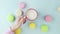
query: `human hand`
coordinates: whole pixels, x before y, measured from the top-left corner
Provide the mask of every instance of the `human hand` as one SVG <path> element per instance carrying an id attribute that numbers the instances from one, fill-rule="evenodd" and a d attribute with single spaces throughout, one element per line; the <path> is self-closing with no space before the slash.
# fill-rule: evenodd
<path id="1" fill-rule="evenodd" d="M 17 18 L 15 23 L 14 23 L 12 27 L 11 25 L 11 30 L 14 31 L 20 27 L 22 27 L 20 26 L 26 22 L 26 18 L 28 17 L 24 16 L 25 17 L 22 16 Z"/>

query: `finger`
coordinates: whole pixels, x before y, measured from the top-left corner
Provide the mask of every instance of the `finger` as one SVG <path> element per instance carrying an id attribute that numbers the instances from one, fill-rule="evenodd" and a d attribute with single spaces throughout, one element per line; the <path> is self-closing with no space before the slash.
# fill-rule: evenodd
<path id="1" fill-rule="evenodd" d="M 27 23 L 26 22 L 26 20 L 24 20 L 23 24 Z"/>
<path id="2" fill-rule="evenodd" d="M 23 19 L 23 16 L 19 16 L 16 20 L 16 22 L 19 22 L 22 17 Z"/>
<path id="3" fill-rule="evenodd" d="M 20 22 L 22 23 L 26 22 L 27 17 L 25 16 L 22 18 L 21 18 Z"/>
<path id="4" fill-rule="evenodd" d="M 23 18 L 23 25 L 26 21 L 27 17 L 25 15 Z"/>
<path id="5" fill-rule="evenodd" d="M 19 18 L 18 23 L 21 19 L 22 17 L 23 19 L 23 16 L 19 16 L 21 17 L 17 17 Z"/>

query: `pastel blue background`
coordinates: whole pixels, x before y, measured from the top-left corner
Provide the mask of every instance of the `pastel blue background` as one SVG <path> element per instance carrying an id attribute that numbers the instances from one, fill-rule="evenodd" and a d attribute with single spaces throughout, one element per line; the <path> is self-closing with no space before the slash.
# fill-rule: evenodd
<path id="1" fill-rule="evenodd" d="M 36 29 L 33 30 L 28 27 L 29 21 L 27 21 L 27 23 L 23 25 L 22 29 L 22 33 L 20 34 L 60 34 L 60 14 L 57 10 L 57 7 L 60 6 L 60 0 L 0 0 L 0 34 L 1 34 L 9 28 L 13 23 L 9 22 L 6 17 L 7 17 L 8 14 L 12 14 L 16 16 L 16 10 L 19 8 L 18 5 L 19 2 L 25 2 L 27 5 L 25 9 L 22 10 L 24 11 L 25 13 L 28 8 L 33 8 L 37 10 L 38 14 L 39 15 L 37 19 L 33 21 L 35 22 L 37 26 Z M 40 26 L 41 25 L 43 24 L 47 24 L 49 27 L 49 31 L 47 32 L 46 33 L 41 31 Z M 44 16 L 46 16 L 47 15 L 51 15 L 53 17 L 53 21 L 49 23 L 44 20 Z"/>

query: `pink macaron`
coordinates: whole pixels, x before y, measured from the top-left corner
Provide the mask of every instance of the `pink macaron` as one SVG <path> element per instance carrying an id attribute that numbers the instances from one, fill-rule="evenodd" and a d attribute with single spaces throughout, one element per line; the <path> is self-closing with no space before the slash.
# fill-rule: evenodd
<path id="1" fill-rule="evenodd" d="M 52 21 L 52 17 L 49 15 L 48 15 L 44 17 L 45 21 L 47 22 L 51 22 Z"/>
<path id="2" fill-rule="evenodd" d="M 23 2 L 22 1 L 19 5 L 20 8 L 22 9 L 26 7 L 26 4 Z"/>

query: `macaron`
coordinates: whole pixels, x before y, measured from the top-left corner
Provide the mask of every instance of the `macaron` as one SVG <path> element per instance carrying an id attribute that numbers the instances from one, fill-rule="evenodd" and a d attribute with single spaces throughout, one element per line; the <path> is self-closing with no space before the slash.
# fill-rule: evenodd
<path id="1" fill-rule="evenodd" d="M 8 21 L 13 22 L 15 20 L 15 16 L 11 14 L 12 15 L 8 15 L 7 18 Z"/>
<path id="2" fill-rule="evenodd" d="M 60 13 L 60 5 L 57 9 L 57 11 L 59 11 Z"/>
<path id="3" fill-rule="evenodd" d="M 29 28 L 34 29 L 36 28 L 36 24 L 34 22 L 30 22 L 29 27 Z"/>
<path id="4" fill-rule="evenodd" d="M 44 17 L 44 20 L 47 22 L 51 22 L 52 20 L 52 16 L 48 15 Z"/>
<path id="5" fill-rule="evenodd" d="M 48 32 L 49 27 L 47 26 L 49 25 L 44 25 L 46 24 L 42 25 L 41 26 L 41 31 L 44 32 Z"/>
<path id="6" fill-rule="evenodd" d="M 21 9 L 17 9 L 16 12 L 17 17 L 18 16 L 22 16 L 23 15 L 23 11 Z"/>
<path id="7" fill-rule="evenodd" d="M 27 19 L 31 20 L 31 21 L 36 19 L 38 15 L 37 10 L 36 10 L 32 8 L 31 8 L 29 9 L 28 9 L 26 13 Z"/>
<path id="8" fill-rule="evenodd" d="M 19 4 L 19 6 L 22 10 L 23 9 L 26 7 L 26 3 L 22 2 Z"/>
<path id="9" fill-rule="evenodd" d="M 15 34 L 21 34 L 22 29 L 20 28 L 16 29 L 15 32 L 14 30 Z"/>

